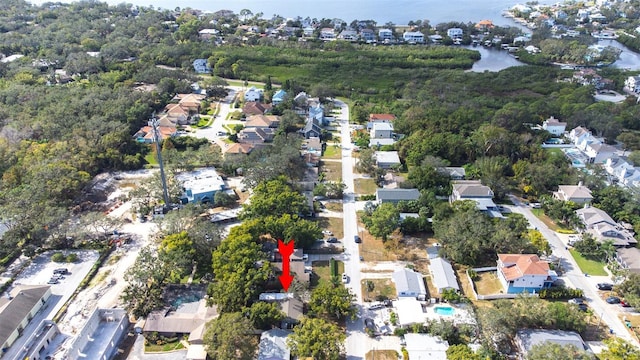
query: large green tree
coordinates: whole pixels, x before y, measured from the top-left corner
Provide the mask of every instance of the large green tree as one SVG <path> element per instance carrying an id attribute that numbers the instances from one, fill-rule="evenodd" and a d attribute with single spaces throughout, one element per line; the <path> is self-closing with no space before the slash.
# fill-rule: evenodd
<path id="1" fill-rule="evenodd" d="M 528 351 L 526 359 L 529 360 L 593 360 L 594 358 L 593 354 L 589 353 L 583 349 L 579 349 L 571 344 L 564 345 L 552 342 L 547 342 L 535 345 Z"/>
<path id="2" fill-rule="evenodd" d="M 312 291 L 309 306 L 311 313 L 317 316 L 320 316 L 335 320 L 340 320 L 355 316 L 357 310 L 353 303 L 356 297 L 350 291 L 350 290 L 341 284 L 332 282 L 323 282 Z"/>
<path id="3" fill-rule="evenodd" d="M 297 215 L 306 212 L 308 207 L 306 198 L 290 186 L 284 176 L 271 180 L 258 184 L 255 189 L 250 201 L 248 204 L 243 205 L 242 217 L 246 219 L 273 216 L 277 217 L 286 214 Z"/>
<path id="4" fill-rule="evenodd" d="M 383 203 L 376 208 L 370 216 L 365 216 L 363 220 L 369 231 L 373 236 L 380 237 L 384 241 L 400 226 L 400 215 L 395 205 L 388 203 Z"/>
<path id="5" fill-rule="evenodd" d="M 254 334 L 254 329 L 250 320 L 242 314 L 238 312 L 225 313 L 207 323 L 203 341 L 208 355 L 213 359 L 231 359 L 250 360 L 254 359 L 258 348 L 257 338 Z"/>
<path id="6" fill-rule="evenodd" d="M 124 275 L 124 279 L 127 284 L 121 296 L 127 310 L 137 317 L 143 317 L 147 315 L 152 311 L 164 306 L 163 295 L 164 288 L 167 283 L 171 269 L 164 262 L 159 259 L 155 250 L 149 247 L 144 247 L 140 252 L 138 257 L 132 267 L 127 270 Z"/>
<path id="7" fill-rule="evenodd" d="M 304 317 L 300 324 L 294 327 L 293 332 L 287 339 L 287 343 L 293 356 L 300 358 L 313 358 L 317 360 L 339 360 L 344 351 L 344 343 L 346 336 L 343 330 L 333 323 L 320 318 L 308 318 Z"/>

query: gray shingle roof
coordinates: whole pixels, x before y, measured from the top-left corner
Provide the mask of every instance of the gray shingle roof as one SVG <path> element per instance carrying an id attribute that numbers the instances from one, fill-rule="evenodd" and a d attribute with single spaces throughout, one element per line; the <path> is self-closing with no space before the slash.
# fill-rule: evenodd
<path id="1" fill-rule="evenodd" d="M 420 193 L 418 189 L 376 189 L 376 198 L 380 201 L 407 201 L 418 200 L 420 197 Z"/>
<path id="2" fill-rule="evenodd" d="M 20 324 L 34 308 L 39 301 L 49 292 L 50 286 L 32 285 L 21 285 L 13 289 L 10 294 L 13 299 L 8 299 L 4 297 L 0 300 L 0 345 L 5 343 Z"/>

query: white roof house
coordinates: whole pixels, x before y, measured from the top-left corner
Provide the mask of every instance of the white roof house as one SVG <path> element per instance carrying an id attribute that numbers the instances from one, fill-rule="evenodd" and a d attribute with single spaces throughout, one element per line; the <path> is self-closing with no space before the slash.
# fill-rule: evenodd
<path id="1" fill-rule="evenodd" d="M 255 88 L 257 87 L 252 87 L 247 90 L 246 90 L 244 94 L 244 98 L 245 102 L 261 101 L 259 100 L 261 100 L 263 96 L 263 91 L 260 89 Z"/>
<path id="2" fill-rule="evenodd" d="M 549 342 L 561 345 L 573 345 L 577 348 L 583 350 L 587 350 L 588 348 L 579 334 L 573 331 L 551 330 L 546 330 L 528 329 L 526 330 L 519 330 L 516 335 L 515 341 L 521 351 L 520 353 L 521 359 L 525 359 L 528 353 L 533 346 Z"/>
<path id="3" fill-rule="evenodd" d="M 463 36 L 463 30 L 460 28 L 451 28 L 447 29 L 447 36 L 451 38 L 459 38 Z"/>
<path id="4" fill-rule="evenodd" d="M 181 182 L 184 190 L 181 200 L 185 203 L 202 202 L 209 202 L 213 203 L 215 195 L 218 191 L 223 191 L 225 188 L 225 183 L 221 176 L 216 171 L 214 168 L 207 168 L 189 172 L 184 172 L 176 175 L 176 179 Z"/>
<path id="5" fill-rule="evenodd" d="M 554 198 L 563 201 L 571 201 L 577 204 L 583 204 L 592 202 L 593 197 L 589 188 L 580 183 L 577 185 L 559 185 L 558 191 L 553 193 Z"/>
<path id="6" fill-rule="evenodd" d="M 291 357 L 290 350 L 286 343 L 287 336 L 292 332 L 280 329 L 271 329 L 273 330 L 264 331 L 261 335 L 258 354 L 258 360 L 289 360 Z"/>
<path id="7" fill-rule="evenodd" d="M 437 258 L 431 259 L 429 267 L 431 274 L 433 283 L 440 293 L 446 289 L 453 289 L 459 291 L 460 289 L 457 280 L 455 272 L 451 264 L 446 260 L 442 258 L 438 257 Z"/>
<path id="8" fill-rule="evenodd" d="M 446 352 L 449 347 L 448 342 L 440 339 L 439 337 L 427 334 L 408 333 L 404 335 L 406 343 L 405 347 L 409 354 L 409 358 L 417 360 L 421 359 L 426 360 L 447 360 Z"/>
<path id="9" fill-rule="evenodd" d="M 614 156 L 607 159 L 604 165 L 604 168 L 607 173 L 613 177 L 613 181 L 621 185 L 628 186 L 636 186 L 637 182 L 640 181 L 640 169 L 627 162 L 625 158 L 616 156 Z"/>
<path id="10" fill-rule="evenodd" d="M 410 297 L 425 300 L 427 292 L 422 274 L 406 268 L 395 271 L 392 276 L 396 289 L 398 298 L 405 297 Z"/>
<path id="11" fill-rule="evenodd" d="M 414 324 L 419 324 L 424 323 L 426 319 L 426 315 L 424 311 L 420 302 L 414 298 L 401 298 L 395 302 L 394 300 L 394 305 L 398 319 L 398 326 L 405 327 Z"/>
<path id="12" fill-rule="evenodd" d="M 424 41 L 424 34 L 418 31 L 408 31 L 403 33 L 403 40 L 409 43 L 423 43 Z"/>
<path id="13" fill-rule="evenodd" d="M 387 169 L 400 164 L 400 159 L 397 151 L 376 151 L 374 155 L 376 163 L 379 168 Z"/>

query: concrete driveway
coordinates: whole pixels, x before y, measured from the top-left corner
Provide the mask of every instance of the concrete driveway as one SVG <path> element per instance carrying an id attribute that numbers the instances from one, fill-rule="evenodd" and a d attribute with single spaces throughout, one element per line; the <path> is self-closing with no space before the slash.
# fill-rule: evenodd
<path id="1" fill-rule="evenodd" d="M 528 206 L 522 203 L 517 198 L 510 196 L 515 206 L 507 206 L 512 212 L 521 214 L 525 216 L 532 226 L 536 227 L 549 242 L 553 251 L 553 255 L 560 259 L 560 263 L 564 271 L 561 277 L 567 285 L 576 288 L 582 289 L 585 297 L 594 314 L 601 317 L 603 324 L 610 328 L 616 335 L 638 346 L 638 342 L 630 334 L 621 320 L 617 317 L 620 312 L 620 308 L 615 305 L 607 304 L 600 296 L 596 287 L 596 283 L 604 281 L 602 277 L 596 277 L 586 276 L 580 269 L 566 247 L 554 231 L 550 230 L 544 223 L 533 214 Z"/>

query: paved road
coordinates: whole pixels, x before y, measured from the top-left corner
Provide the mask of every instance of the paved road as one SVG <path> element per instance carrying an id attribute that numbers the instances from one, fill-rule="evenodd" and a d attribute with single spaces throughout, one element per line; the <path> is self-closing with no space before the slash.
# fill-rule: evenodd
<path id="1" fill-rule="evenodd" d="M 633 338 L 617 315 L 620 310 L 616 305 L 607 304 L 599 295 L 595 285 L 599 279 L 593 279 L 583 274 L 564 244 L 559 238 L 554 231 L 550 230 L 545 224 L 532 213 L 529 207 L 519 202 L 515 197 L 510 197 L 516 206 L 508 206 L 512 212 L 523 214 L 531 224 L 538 229 L 549 242 L 553 251 L 553 255 L 561 259 L 561 263 L 564 273 L 562 277 L 569 286 L 582 289 L 589 304 L 595 315 L 602 317 L 603 326 L 608 326 L 609 329 L 613 330 L 614 334 L 638 346 L 638 342 Z"/>
<path id="2" fill-rule="evenodd" d="M 218 134 L 220 132 L 227 132 L 227 130 L 223 128 L 223 125 L 230 124 L 243 123 L 240 121 L 234 121 L 226 120 L 230 112 L 236 110 L 231 108 L 231 104 L 235 96 L 242 89 L 239 87 L 228 86 L 229 92 L 228 96 L 219 102 L 220 109 L 211 126 L 199 129 L 194 129 L 186 134 L 188 135 L 200 138 L 205 138 L 211 141 L 215 142 L 224 146 L 225 144 L 222 139 Z"/>

